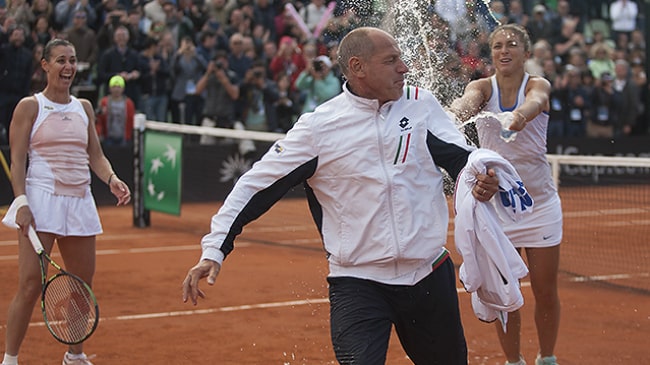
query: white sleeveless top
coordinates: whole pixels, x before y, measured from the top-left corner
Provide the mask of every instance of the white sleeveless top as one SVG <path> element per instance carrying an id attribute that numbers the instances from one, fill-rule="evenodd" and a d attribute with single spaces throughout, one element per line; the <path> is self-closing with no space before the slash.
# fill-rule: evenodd
<path id="1" fill-rule="evenodd" d="M 34 95 L 38 102 L 38 112 L 30 135 L 29 158 L 29 165 L 26 180 L 27 184 L 37 187 L 55 195 L 73 196 L 82 197 L 90 192 L 90 182 L 89 157 L 87 152 L 88 140 L 88 127 L 89 119 L 80 101 L 72 95 L 70 103 L 61 104 L 50 101 L 41 92 Z"/>
<path id="2" fill-rule="evenodd" d="M 477 129 L 480 147 L 489 149 L 498 153 L 506 159 L 515 167 L 528 191 L 535 203 L 533 214 L 529 215 L 515 224 L 506 224 L 506 232 L 516 247 L 524 247 L 551 246 L 559 243 L 562 236 L 561 226 L 562 222 L 561 202 L 552 178 L 551 168 L 546 158 L 547 146 L 547 128 L 549 116 L 546 112 L 542 112 L 527 124 L 523 130 L 518 132 L 515 141 L 506 142 L 500 137 L 501 123 L 493 117 L 477 118 Z M 514 110 L 524 102 L 526 85 L 530 77 L 529 73 L 525 73 L 514 106 L 504 107 L 500 101 L 500 90 L 495 76 L 491 76 L 492 94 L 483 110 L 497 114 Z"/>

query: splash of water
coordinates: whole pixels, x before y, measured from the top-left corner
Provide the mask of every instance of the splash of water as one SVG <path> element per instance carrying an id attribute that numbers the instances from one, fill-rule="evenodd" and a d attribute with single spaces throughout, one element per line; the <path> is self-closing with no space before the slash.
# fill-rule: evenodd
<path id="1" fill-rule="evenodd" d="M 406 77 L 407 83 L 431 90 L 443 106 L 447 106 L 463 93 L 465 87 L 472 77 L 468 70 L 463 68 L 457 45 L 467 41 L 468 39 L 477 40 L 499 23 L 489 9 L 490 0 L 463 1 L 453 0 L 441 0 L 434 2 L 427 0 L 402 0 L 390 1 L 386 0 L 381 11 L 384 15 L 379 26 L 393 35 L 403 53 L 403 58 L 410 70 Z M 459 129 L 471 144 L 478 145 L 478 140 L 475 127 L 472 123 L 461 123 L 455 116 L 450 115 Z"/>
<path id="2" fill-rule="evenodd" d="M 435 2 L 428 0 L 399 0 L 393 1 L 385 0 L 380 12 L 384 14 L 380 26 L 395 37 L 403 53 L 403 59 L 410 69 L 406 77 L 409 83 L 432 91 L 444 106 L 461 94 L 471 75 L 463 70 L 458 52 L 459 32 L 475 40 L 479 39 L 480 33 L 486 31 L 474 27 L 481 24 L 490 30 L 498 22 L 489 8 L 490 0 L 463 1 L 455 0 L 439 0 Z M 353 0 L 352 3 L 364 0 Z"/>
<path id="3" fill-rule="evenodd" d="M 500 133 L 500 138 L 507 143 L 514 142 L 517 136 L 517 131 L 508 129 L 511 125 L 515 115 L 511 112 L 507 112 L 497 113 L 486 111 L 482 111 L 475 116 L 469 119 L 465 124 L 472 123 L 476 124 L 481 120 L 494 120 L 498 122 L 501 126 Z"/>
<path id="4" fill-rule="evenodd" d="M 458 51 L 458 31 L 463 32 L 464 42 L 470 39 L 477 40 L 481 35 L 489 32 L 498 22 L 489 9 L 490 0 L 345 0 L 344 8 L 353 10 L 359 17 L 357 26 L 377 26 L 392 34 L 403 52 L 403 59 L 409 68 L 406 80 L 409 84 L 431 90 L 443 106 L 449 105 L 454 99 L 461 95 L 471 76 L 463 67 Z M 482 29 L 476 28 L 479 23 Z"/>
<path id="5" fill-rule="evenodd" d="M 496 21 L 491 13 L 484 15 L 477 15 L 479 0 L 474 7 L 468 7 L 469 1 L 439 1 L 437 5 L 429 0 L 384 0 L 380 9 L 383 16 L 379 26 L 393 35 L 403 53 L 403 59 L 410 70 L 406 77 L 407 83 L 430 90 L 443 106 L 448 106 L 451 102 L 462 94 L 472 75 L 463 72 L 460 58 L 452 43 L 453 31 L 449 22 L 443 19 L 442 13 L 453 14 L 446 19 L 460 18 L 471 18 L 468 24 L 483 16 L 488 23 Z M 478 139 L 473 119 L 463 124 L 454 115 L 450 115 L 459 130 L 463 133 L 470 144 L 478 145 Z M 447 175 L 445 181 L 445 194 L 450 195 L 453 191 L 453 180 Z M 489 9 L 490 0 L 481 0 L 486 9 Z M 473 14 L 466 14 L 467 9 L 473 9 Z M 478 39 L 479 34 L 472 34 L 473 38 Z M 351 0 L 352 3 L 364 0 Z"/>
<path id="6" fill-rule="evenodd" d="M 381 27 L 394 35 L 403 53 L 404 62 L 408 65 L 410 71 L 406 76 L 407 82 L 432 91 L 441 102 L 448 101 L 459 95 L 466 80 L 459 79 L 450 74 L 450 70 L 457 59 L 455 53 L 450 47 L 450 29 L 434 11 L 430 1 L 420 0 L 399 0 L 390 3 Z"/>

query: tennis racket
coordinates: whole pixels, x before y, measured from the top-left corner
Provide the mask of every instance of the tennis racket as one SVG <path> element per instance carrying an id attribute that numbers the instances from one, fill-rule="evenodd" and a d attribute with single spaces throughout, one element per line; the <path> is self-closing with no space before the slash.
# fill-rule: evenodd
<path id="1" fill-rule="evenodd" d="M 46 326 L 55 339 L 62 343 L 70 345 L 80 343 L 90 337 L 97 327 L 99 319 L 99 310 L 95 296 L 90 287 L 79 277 L 64 270 L 54 261 L 45 252 L 41 242 L 33 227 L 30 225 L 28 231 L 29 239 L 39 258 L 41 268 L 42 280 L 41 308 Z M 60 271 L 47 280 L 47 268 L 45 260 Z"/>

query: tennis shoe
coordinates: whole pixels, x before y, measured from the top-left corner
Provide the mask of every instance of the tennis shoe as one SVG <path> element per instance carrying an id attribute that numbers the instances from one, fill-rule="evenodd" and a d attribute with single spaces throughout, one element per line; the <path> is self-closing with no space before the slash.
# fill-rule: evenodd
<path id="1" fill-rule="evenodd" d="M 89 361 L 89 357 L 87 356 L 83 353 L 79 355 L 75 355 L 71 354 L 68 352 L 66 352 L 63 359 L 62 365 L 94 365 Z"/>
<path id="2" fill-rule="evenodd" d="M 505 365 L 526 365 L 526 363 L 524 359 L 520 355 L 520 360 L 516 362 L 512 363 L 507 361 L 506 360 Z"/>
<path id="3" fill-rule="evenodd" d="M 554 355 L 546 357 L 542 357 L 539 355 L 538 355 L 535 362 L 535 365 L 558 365 L 557 363 L 557 359 Z"/>

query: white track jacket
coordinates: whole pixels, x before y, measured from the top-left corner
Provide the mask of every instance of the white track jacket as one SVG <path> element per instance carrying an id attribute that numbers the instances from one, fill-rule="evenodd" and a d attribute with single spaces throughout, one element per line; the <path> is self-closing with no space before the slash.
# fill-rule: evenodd
<path id="1" fill-rule="evenodd" d="M 449 212 L 443 189 L 443 167 L 454 179 L 465 165 L 469 153 L 473 150 L 431 93 L 412 86 L 406 86 L 401 99 L 379 106 L 378 102 L 353 95 L 344 84 L 343 93 L 321 105 L 312 113 L 304 114 L 282 140 L 275 143 L 259 162 L 241 177 L 211 222 L 211 232 L 202 238 L 202 258 L 220 262 L 233 250 L 235 238 L 247 223 L 261 216 L 290 189 L 299 184 L 304 186 L 312 216 L 321 235 L 329 263 L 330 276 L 344 276 L 361 278 L 389 284 L 413 285 L 430 273 L 432 263 L 445 252 Z"/>
<path id="2" fill-rule="evenodd" d="M 507 313 L 520 308 L 524 302 L 520 289 L 519 280 L 528 274 L 528 270 L 520 255 L 504 232 L 497 210 L 501 211 L 503 216 L 515 221 L 524 214 L 532 212 L 534 203 L 532 198 L 526 190 L 515 168 L 506 160 L 494 151 L 480 148 L 471 153 L 466 167 L 461 173 L 457 181 L 454 202 L 456 215 L 455 222 L 455 245 L 463 260 L 459 270 L 459 277 L 466 290 L 471 293 L 473 310 L 481 321 L 491 322 L 499 318 L 505 328 L 507 321 Z M 472 196 L 472 189 L 475 184 L 475 175 L 480 172 L 485 173 L 488 167 L 494 169 L 499 180 L 499 192 L 488 202 L 479 202 Z"/>

